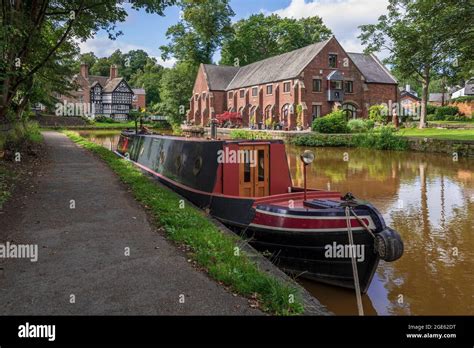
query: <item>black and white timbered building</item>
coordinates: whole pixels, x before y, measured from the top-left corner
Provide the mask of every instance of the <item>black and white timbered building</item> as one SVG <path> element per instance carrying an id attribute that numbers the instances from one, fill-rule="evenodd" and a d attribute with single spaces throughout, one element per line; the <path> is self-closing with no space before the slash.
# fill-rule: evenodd
<path id="1" fill-rule="evenodd" d="M 109 80 L 105 86 L 101 86 L 100 82 L 97 81 L 92 84 L 90 91 L 90 97 L 91 107 L 93 104 L 96 115 L 102 115 L 118 120 L 126 120 L 130 111 L 132 106 L 133 92 L 131 88 L 123 78 L 115 78 L 110 80 Z"/>

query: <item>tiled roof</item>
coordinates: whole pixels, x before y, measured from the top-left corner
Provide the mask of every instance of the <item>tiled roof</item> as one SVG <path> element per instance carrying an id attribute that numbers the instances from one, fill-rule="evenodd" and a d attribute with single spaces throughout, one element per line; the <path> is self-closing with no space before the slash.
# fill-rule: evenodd
<path id="1" fill-rule="evenodd" d="M 442 99 L 443 93 L 430 93 L 429 96 L 429 102 L 442 102 Z M 449 93 L 444 93 L 444 101 L 448 101 L 450 98 L 450 97 Z"/>
<path id="2" fill-rule="evenodd" d="M 286 53 L 269 58 L 241 67 L 233 79 L 227 87 L 227 89 L 234 89 L 289 79 L 296 78 L 326 44 L 330 40 L 326 40 Z"/>
<path id="3" fill-rule="evenodd" d="M 206 74 L 208 81 L 210 91 L 211 90 L 222 91 L 226 90 L 229 84 L 239 70 L 239 67 L 227 66 L 221 65 L 203 64 L 204 70 Z"/>
<path id="4" fill-rule="evenodd" d="M 402 98 L 406 96 L 416 100 L 421 101 L 421 98 L 420 98 L 416 95 L 408 91 L 404 90 L 403 89 L 400 93 L 400 97 Z"/>
<path id="5" fill-rule="evenodd" d="M 133 88 L 132 90 L 134 94 L 144 94 L 142 95 L 146 94 L 145 89 L 141 88 Z"/>
<path id="6" fill-rule="evenodd" d="M 367 83 L 375 83 L 396 84 L 398 83 L 396 79 L 391 75 L 387 68 L 373 55 L 368 55 L 360 53 L 348 53 L 349 57 L 364 76 Z"/>
<path id="7" fill-rule="evenodd" d="M 106 85 L 109 79 L 109 77 L 105 76 L 99 76 L 89 75 L 88 80 L 88 81 L 91 86 L 95 83 L 97 82 L 98 83 L 103 87 Z"/>
<path id="8" fill-rule="evenodd" d="M 111 79 L 106 85 L 103 90 L 103 92 L 110 93 L 108 92 L 113 92 L 118 85 L 122 82 L 123 78 L 113 78 L 115 79 Z"/>
<path id="9" fill-rule="evenodd" d="M 241 67 L 225 66 L 219 65 L 203 64 L 204 69 L 208 82 L 210 90 L 214 90 L 223 91 L 236 89 L 296 78 L 321 50 L 327 43 L 331 39 L 307 46 L 293 51 L 269 58 Z M 348 53 L 349 56 L 364 76 L 367 83 L 374 83 L 397 84 L 397 80 L 393 77 L 385 66 L 373 55 L 367 55 L 359 53 Z"/>

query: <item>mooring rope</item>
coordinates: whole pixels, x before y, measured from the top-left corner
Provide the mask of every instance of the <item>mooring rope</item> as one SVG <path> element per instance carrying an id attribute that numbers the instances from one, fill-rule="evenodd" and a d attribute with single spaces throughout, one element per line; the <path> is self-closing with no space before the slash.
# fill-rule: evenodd
<path id="1" fill-rule="evenodd" d="M 351 251 L 351 261 L 353 273 L 355 290 L 356 292 L 356 296 L 359 316 L 364 316 L 360 287 L 358 272 L 355 255 L 355 253 Z M 352 230 L 350 213 L 351 208 L 349 206 L 345 206 L 345 211 L 349 240 L 351 246 L 351 250 L 354 250 L 355 248 Z"/>
<path id="2" fill-rule="evenodd" d="M 367 225 L 355 212 L 352 207 L 350 207 L 350 211 L 351 211 L 353 215 L 359 222 L 367 231 L 374 239 L 375 237 L 375 235 L 370 229 Z"/>

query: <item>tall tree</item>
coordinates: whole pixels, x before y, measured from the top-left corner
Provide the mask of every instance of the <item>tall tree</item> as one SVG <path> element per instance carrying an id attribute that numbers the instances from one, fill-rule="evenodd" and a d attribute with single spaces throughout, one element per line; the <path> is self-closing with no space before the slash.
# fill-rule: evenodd
<path id="1" fill-rule="evenodd" d="M 211 63 L 213 55 L 220 46 L 223 39 L 227 37 L 231 34 L 231 17 L 235 15 L 229 4 L 229 0 L 180 0 L 178 4 L 182 9 L 182 18 L 179 23 L 168 28 L 166 35 L 171 42 L 167 45 L 160 47 L 163 59 L 168 59 L 173 57 L 180 62 L 187 62 L 196 65 L 203 63 Z"/>
<path id="2" fill-rule="evenodd" d="M 370 52 L 386 49 L 389 53 L 388 61 L 404 77 L 416 76 L 422 85 L 422 101 L 419 128 L 425 127 L 426 121 L 428 94 L 432 76 L 440 74 L 450 66 L 456 65 L 456 61 L 472 60 L 474 55 L 474 30 L 472 26 L 467 24 L 474 18 L 474 5 L 472 0 L 389 0 L 388 14 L 380 17 L 377 24 L 364 25 L 360 27 L 363 31 L 359 37 L 364 45 L 368 45 L 365 51 Z"/>
<path id="3" fill-rule="evenodd" d="M 242 19 L 233 25 L 234 35 L 226 38 L 223 43 L 220 64 L 229 65 L 245 65 L 273 56 L 284 53 L 318 42 L 325 40 L 331 36 L 331 30 L 325 26 L 321 18 L 316 16 L 298 20 L 289 18 L 282 18 L 275 14 L 268 16 L 261 14 L 255 14 L 246 19 Z"/>
<path id="4" fill-rule="evenodd" d="M 126 11 L 124 7 L 120 6 L 122 1 L 108 0 L 44 0 L 28 1 L 16 0 L 14 1 L 2 1 L 2 7 L 0 13 L 0 53 L 2 57 L 0 61 L 0 77 L 1 87 L 0 110 L 0 123 L 7 121 L 7 113 L 18 104 L 19 94 L 28 95 L 31 90 L 34 75 L 42 70 L 53 59 L 56 52 L 66 43 L 73 44 L 75 39 L 84 40 L 91 38 L 98 30 L 103 29 L 107 31 L 112 39 L 121 33 L 115 30 L 115 23 L 126 19 Z M 134 9 L 144 8 L 149 12 L 163 14 L 164 7 L 174 3 L 174 0 L 137 0 L 132 2 L 130 6 Z"/>
<path id="5" fill-rule="evenodd" d="M 189 99 L 192 94 L 192 90 L 195 77 L 197 73 L 197 66 L 188 62 L 180 62 L 170 69 L 165 69 L 162 77 L 160 83 L 161 111 L 167 115 L 170 122 L 174 127 L 178 127 L 185 117 L 186 110 L 189 104 Z"/>
<path id="6" fill-rule="evenodd" d="M 147 62 L 143 68 L 143 70 L 139 69 L 132 75 L 129 81 L 129 84 L 134 87 L 140 88 L 144 88 L 146 91 L 146 98 L 147 106 L 153 106 L 161 101 L 160 94 L 160 83 L 163 73 L 163 67 L 157 63 L 155 58 L 147 58 Z"/>
<path id="7" fill-rule="evenodd" d="M 76 72 L 79 71 L 79 67 L 81 63 L 84 63 L 88 65 L 89 69 L 92 69 L 98 59 L 93 52 L 87 52 L 89 53 L 84 53 L 79 55 L 79 58 L 77 62 L 76 63 Z"/>

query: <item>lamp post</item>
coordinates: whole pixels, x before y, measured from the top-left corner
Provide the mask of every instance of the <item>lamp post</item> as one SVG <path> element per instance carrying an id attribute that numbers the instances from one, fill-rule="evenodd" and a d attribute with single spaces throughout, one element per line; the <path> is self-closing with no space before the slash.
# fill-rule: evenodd
<path id="1" fill-rule="evenodd" d="M 304 165 L 303 171 L 304 179 L 304 201 L 306 201 L 307 197 L 307 178 L 306 167 L 314 161 L 315 157 L 315 156 L 313 152 L 309 150 L 305 150 L 300 156 L 301 159 Z"/>

